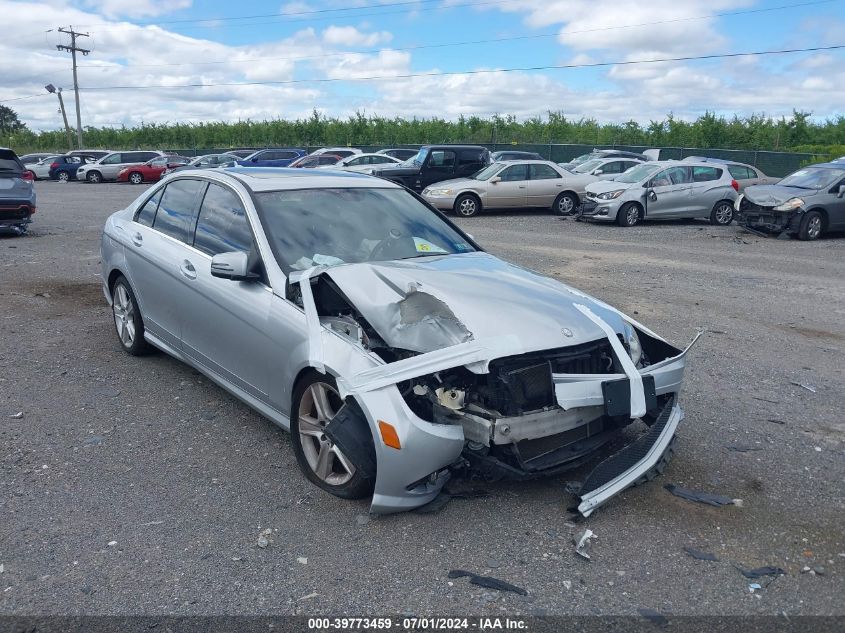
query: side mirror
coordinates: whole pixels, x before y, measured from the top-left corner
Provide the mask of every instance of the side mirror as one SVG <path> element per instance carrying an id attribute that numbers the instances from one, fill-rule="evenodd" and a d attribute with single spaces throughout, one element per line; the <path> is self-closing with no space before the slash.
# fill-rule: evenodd
<path id="1" fill-rule="evenodd" d="M 249 271 L 249 257 L 247 253 L 242 251 L 233 251 L 217 254 L 212 257 L 211 266 L 211 274 L 212 276 L 235 281 L 247 281 L 257 279 L 259 276 Z"/>
<path id="2" fill-rule="evenodd" d="M 652 189 L 648 189 L 647 193 L 649 200 L 653 201 L 657 201 L 657 196 L 656 192 Z"/>
<path id="3" fill-rule="evenodd" d="M 495 176 L 491 178 L 490 181 L 491 184 L 495 184 L 501 181 L 501 177 L 499 176 Z"/>
<path id="4" fill-rule="evenodd" d="M 841 198 L 845 197 L 845 184 L 843 184 L 838 187 L 838 195 L 837 197 Z"/>
<path id="5" fill-rule="evenodd" d="M 602 169 L 598 169 L 592 173 L 595 175 L 598 176 L 604 173 Z"/>

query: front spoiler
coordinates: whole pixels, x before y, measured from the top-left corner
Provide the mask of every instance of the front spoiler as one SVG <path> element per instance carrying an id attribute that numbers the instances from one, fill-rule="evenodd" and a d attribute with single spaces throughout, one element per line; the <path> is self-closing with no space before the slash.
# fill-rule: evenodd
<path id="1" fill-rule="evenodd" d="M 578 511 L 586 518 L 597 508 L 613 497 L 634 484 L 659 462 L 672 440 L 678 425 L 684 417 L 683 411 L 673 396 L 667 403 L 660 415 L 649 431 L 634 442 L 598 465 L 590 474 L 582 486 Z M 628 467 L 633 460 L 633 465 Z"/>

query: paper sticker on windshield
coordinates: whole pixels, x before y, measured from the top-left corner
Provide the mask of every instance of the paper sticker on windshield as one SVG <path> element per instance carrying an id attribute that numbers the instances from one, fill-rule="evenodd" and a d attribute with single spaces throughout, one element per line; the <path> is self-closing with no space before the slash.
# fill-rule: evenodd
<path id="1" fill-rule="evenodd" d="M 422 253 L 427 253 L 446 254 L 449 252 L 428 241 L 418 237 L 413 237 L 414 244 L 417 252 Z"/>

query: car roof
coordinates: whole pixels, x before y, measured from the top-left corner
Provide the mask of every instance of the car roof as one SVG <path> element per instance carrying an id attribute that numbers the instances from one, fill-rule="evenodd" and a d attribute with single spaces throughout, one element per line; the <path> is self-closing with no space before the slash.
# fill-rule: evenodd
<path id="1" fill-rule="evenodd" d="M 338 188 L 380 188 L 401 189 L 401 185 L 382 179 L 373 177 L 356 172 L 329 169 L 309 170 L 294 168 L 260 168 L 229 167 L 213 170 L 216 176 L 235 179 L 254 192 L 301 189 Z M 205 170 L 187 170 L 178 172 L 180 177 L 195 175 L 205 177 L 211 175 Z"/>
<path id="2" fill-rule="evenodd" d="M 827 163 L 821 163 L 809 165 L 799 168 L 801 169 L 813 167 L 811 168 L 837 169 L 845 169 L 845 164 L 841 162 L 832 161 Z"/>

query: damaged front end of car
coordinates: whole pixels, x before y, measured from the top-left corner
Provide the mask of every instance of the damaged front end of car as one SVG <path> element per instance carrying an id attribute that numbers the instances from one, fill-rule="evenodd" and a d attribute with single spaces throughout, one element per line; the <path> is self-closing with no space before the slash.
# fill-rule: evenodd
<path id="1" fill-rule="evenodd" d="M 798 233 L 803 216 L 806 212 L 804 199 L 797 195 L 780 193 L 776 195 L 771 191 L 776 188 L 772 186 L 759 186 L 760 191 L 754 191 L 755 187 L 749 187 L 744 194 L 740 195 L 735 202 L 736 220 L 738 224 L 751 232 L 765 236 L 787 236 Z"/>
<path id="2" fill-rule="evenodd" d="M 473 263 L 464 271 L 449 270 L 448 264 L 357 264 L 305 271 L 292 276 L 291 299 L 304 306 L 312 334 L 310 356 L 329 370 L 343 362 L 323 355 L 324 336 L 339 336 L 373 356 L 373 367 L 350 376 L 338 371 L 338 388 L 347 405 L 326 432 L 355 465 L 375 477 L 372 512 L 385 513 L 411 509 L 432 500 L 455 469 L 488 479 L 524 479 L 563 472 L 595 459 L 603 449 L 612 453 L 589 474 L 581 486 L 579 511 L 585 515 L 645 476 L 659 463 L 684 415 L 678 403 L 687 349 L 677 349 L 643 326 L 624 317 L 619 312 L 568 287 L 481 254 L 464 259 Z M 490 292 L 502 307 L 497 314 L 479 297 L 473 302 L 475 270 L 498 268 L 501 287 Z M 531 298 L 537 311 L 543 307 L 540 297 L 563 310 L 568 324 L 549 329 L 556 316 L 524 311 Z M 374 443 L 356 441 L 354 428 L 369 427 Z M 465 288 L 459 300 L 455 288 Z"/>

